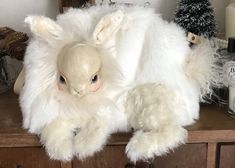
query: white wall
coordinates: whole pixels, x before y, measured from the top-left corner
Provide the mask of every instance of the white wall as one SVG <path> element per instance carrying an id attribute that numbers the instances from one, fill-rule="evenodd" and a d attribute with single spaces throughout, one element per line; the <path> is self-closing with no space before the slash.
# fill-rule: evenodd
<path id="1" fill-rule="evenodd" d="M 171 20 L 173 17 L 174 12 L 176 7 L 176 5 L 179 0 L 111 0 L 112 2 L 123 3 L 128 3 L 142 5 L 147 5 L 148 3 L 152 5 L 149 5 L 153 7 L 156 9 L 156 12 L 161 13 L 163 14 L 163 18 L 169 20 Z M 102 3 L 104 4 L 109 3 L 109 0 L 97 0 L 95 1 L 99 4 Z"/>
<path id="2" fill-rule="evenodd" d="M 225 35 L 225 10 L 226 6 L 231 2 L 228 0 L 211 0 L 212 4 L 215 9 L 215 16 L 217 23 L 218 34 L 219 36 L 224 37 Z M 235 1 L 235 0 L 232 0 L 234 1 Z"/>
<path id="3" fill-rule="evenodd" d="M 58 7 L 57 0 L 0 0 L 0 27 L 8 26 L 9 27 L 13 28 L 18 31 L 22 31 L 28 33 L 30 33 L 29 32 L 28 28 L 24 25 L 24 19 L 27 15 L 32 14 L 36 14 L 49 16 L 53 18 L 55 18 L 58 13 Z M 18 75 L 22 66 L 22 62 L 11 58 L 7 57 L 7 63 L 9 74 L 8 74 L 11 80 L 14 81 L 14 80 Z"/>
<path id="4" fill-rule="evenodd" d="M 53 18 L 58 14 L 58 7 L 57 0 L 0 0 L 0 25 L 1 27 L 6 26 L 12 27 L 18 31 L 21 31 L 28 32 L 28 30 L 25 26 L 23 21 L 26 16 L 30 14 L 37 14 L 49 16 Z"/>
<path id="5" fill-rule="evenodd" d="M 23 21 L 26 15 L 31 14 L 39 14 L 48 16 L 54 18 L 58 13 L 58 7 L 57 0 L 1 0 L 0 3 L 0 26 L 9 26 L 14 28 L 19 31 L 21 31 L 28 32 L 26 27 L 24 26 Z M 143 1 L 150 1 L 156 9 L 158 11 L 162 13 L 164 18 L 168 20 L 170 20 L 173 18 L 176 5 L 179 0 L 111 0 L 114 1 L 119 1 L 143 3 Z M 218 26 L 219 32 L 223 34 L 224 32 L 224 11 L 229 2 L 229 0 L 211 0 L 212 4 L 215 8 L 215 14 Z M 231 0 L 231 1 L 235 1 L 235 0 Z M 99 1 L 101 0 L 96 0 Z"/>

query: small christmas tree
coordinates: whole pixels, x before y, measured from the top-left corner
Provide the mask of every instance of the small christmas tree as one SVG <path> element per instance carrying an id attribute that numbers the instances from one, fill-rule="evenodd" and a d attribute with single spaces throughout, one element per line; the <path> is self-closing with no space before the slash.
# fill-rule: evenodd
<path id="1" fill-rule="evenodd" d="M 184 29 L 185 29 L 187 33 L 190 32 L 199 36 L 203 35 L 204 37 L 208 38 L 215 37 L 216 33 L 216 27 L 214 15 L 213 13 L 214 11 L 209 0 L 181 0 L 178 5 L 176 12 L 174 21 Z"/>

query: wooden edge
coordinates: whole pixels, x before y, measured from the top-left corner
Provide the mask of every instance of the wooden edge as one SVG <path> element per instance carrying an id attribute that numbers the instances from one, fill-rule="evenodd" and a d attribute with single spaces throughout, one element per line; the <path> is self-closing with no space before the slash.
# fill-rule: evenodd
<path id="1" fill-rule="evenodd" d="M 107 145 L 109 146 L 114 145 L 126 145 L 129 141 L 132 136 L 132 133 L 116 133 L 118 134 L 113 134 L 108 141 Z"/>
<path id="2" fill-rule="evenodd" d="M 188 139 L 187 144 L 194 143 L 200 143 L 227 142 L 235 142 L 235 130 L 210 130 L 206 131 L 189 131 Z M 42 146 L 39 141 L 39 140 L 38 136 L 34 134 L 24 133 L 19 133 L 15 134 L 11 133 L 1 133 L 0 136 L 0 147 L 11 147 L 38 146 Z M 132 133 L 120 133 L 116 134 L 113 134 L 109 140 L 107 144 L 108 146 L 113 145 L 126 145 L 129 141 L 132 136 Z"/>
<path id="3" fill-rule="evenodd" d="M 235 130 L 200 130 L 196 131 L 188 131 L 188 139 L 187 143 L 199 143 L 218 142 L 235 142 Z M 116 134 L 113 134 L 109 140 L 107 145 L 123 145 L 127 144 L 132 136 L 132 133 L 120 133 Z"/>
<path id="4" fill-rule="evenodd" d="M 199 143 L 216 142 L 235 142 L 235 130 L 206 130 L 200 131 L 200 130 L 198 131 L 189 131 L 188 136 L 188 142 L 186 143 Z"/>
<path id="5" fill-rule="evenodd" d="M 217 143 L 211 142 L 213 143 L 208 143 L 207 154 L 207 168 L 216 168 L 217 151 Z"/>
<path id="6" fill-rule="evenodd" d="M 40 143 L 39 139 L 36 135 L 28 134 L 1 134 L 0 137 L 0 147 L 38 147 L 43 146 Z"/>

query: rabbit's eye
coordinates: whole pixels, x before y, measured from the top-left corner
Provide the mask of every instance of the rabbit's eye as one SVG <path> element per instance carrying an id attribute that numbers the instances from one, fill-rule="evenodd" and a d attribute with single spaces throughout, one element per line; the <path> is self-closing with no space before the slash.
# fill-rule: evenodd
<path id="1" fill-rule="evenodd" d="M 63 76 L 60 75 L 59 79 L 60 83 L 65 84 L 66 82 Z"/>
<path id="2" fill-rule="evenodd" d="M 99 78 L 97 74 L 94 76 L 93 77 L 91 80 L 91 84 L 95 84 L 98 80 Z"/>

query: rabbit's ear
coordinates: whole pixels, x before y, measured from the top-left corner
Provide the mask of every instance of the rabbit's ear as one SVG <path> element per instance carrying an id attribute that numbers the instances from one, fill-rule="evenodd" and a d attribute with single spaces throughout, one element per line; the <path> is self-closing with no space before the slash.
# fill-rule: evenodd
<path id="1" fill-rule="evenodd" d="M 51 42 L 56 40 L 60 40 L 63 34 L 63 30 L 59 25 L 54 22 L 56 21 L 54 21 L 49 18 L 42 16 L 29 16 L 25 18 L 25 23 L 27 23 L 28 24 L 30 29 L 32 33 L 35 37 L 40 38 L 45 41 L 50 43 Z"/>
<path id="2" fill-rule="evenodd" d="M 108 14 L 101 18 L 101 19 L 96 26 L 94 31 L 93 34 L 93 40 L 94 40 L 96 44 L 101 44 L 105 42 L 105 40 L 106 40 L 113 35 L 118 31 L 124 18 L 124 14 L 123 11 L 119 10 L 110 14 Z"/>

